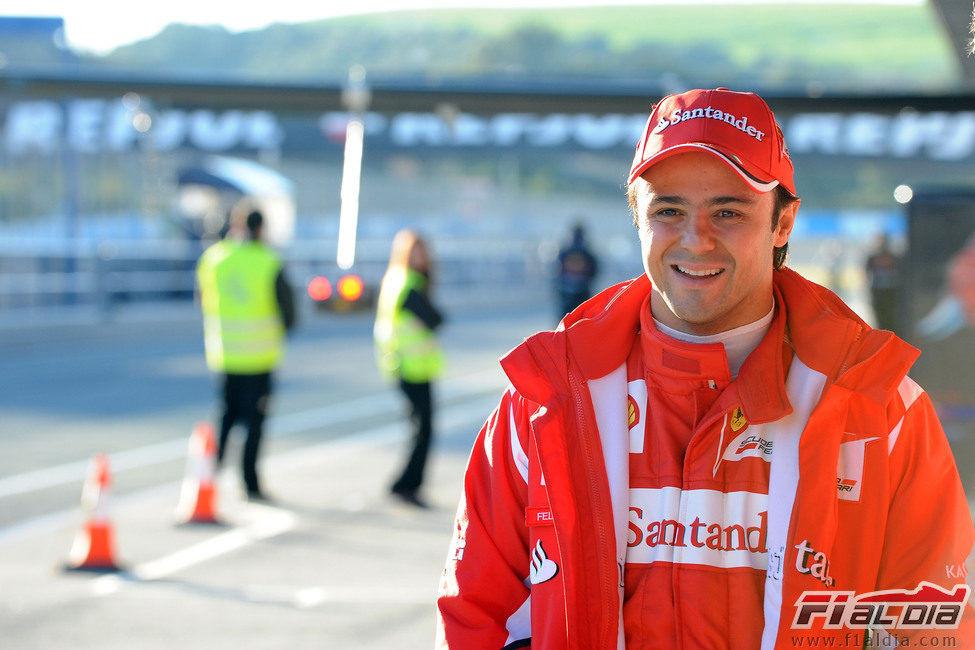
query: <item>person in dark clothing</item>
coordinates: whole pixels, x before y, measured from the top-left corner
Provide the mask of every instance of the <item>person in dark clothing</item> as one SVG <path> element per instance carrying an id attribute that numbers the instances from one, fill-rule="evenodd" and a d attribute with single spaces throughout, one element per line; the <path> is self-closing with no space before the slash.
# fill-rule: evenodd
<path id="1" fill-rule="evenodd" d="M 379 366 L 384 375 L 395 381 L 408 402 L 412 436 L 412 447 L 404 467 L 390 488 L 391 493 L 409 504 L 421 507 L 426 505 L 417 492 L 421 485 L 433 435 L 433 418 L 432 381 L 442 374 L 444 363 L 443 353 L 433 333 L 443 323 L 443 316 L 431 300 L 429 291 L 432 268 L 431 256 L 424 240 L 412 231 L 402 230 L 394 238 L 389 265 L 381 285 L 374 332 Z"/>
<path id="2" fill-rule="evenodd" d="M 888 237 L 885 232 L 879 236 L 876 250 L 866 259 L 865 268 L 870 287 L 871 303 L 876 319 L 876 324 L 879 329 L 894 331 L 897 322 L 899 298 L 901 289 L 900 282 L 900 258 L 892 251 Z"/>
<path id="3" fill-rule="evenodd" d="M 247 434 L 242 457 L 242 475 L 248 500 L 266 500 L 256 469 L 266 416 L 273 387 L 272 372 L 279 364 L 284 352 L 284 338 L 297 321 L 293 293 L 280 259 L 262 240 L 264 220 L 262 214 L 245 206 L 238 206 L 231 214 L 229 236 L 206 249 L 196 269 L 203 312 L 207 360 L 209 367 L 221 376 L 222 413 L 219 423 L 217 462 L 221 463 L 225 455 L 230 432 L 238 422 L 246 426 Z"/>
<path id="4" fill-rule="evenodd" d="M 556 290 L 559 300 L 560 318 L 573 310 L 592 295 L 591 284 L 598 271 L 598 261 L 590 250 L 586 239 L 584 226 L 577 224 L 573 227 L 571 240 L 569 244 L 561 249 L 558 256 L 558 269 L 556 279 Z"/>

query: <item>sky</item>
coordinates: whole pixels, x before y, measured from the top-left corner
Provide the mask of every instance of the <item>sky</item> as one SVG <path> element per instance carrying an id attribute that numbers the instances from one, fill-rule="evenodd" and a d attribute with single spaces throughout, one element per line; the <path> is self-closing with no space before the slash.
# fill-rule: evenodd
<path id="1" fill-rule="evenodd" d="M 207 25 L 219 24 L 231 31 L 259 29 L 275 22 L 301 22 L 357 13 L 368 13 L 401 9 L 457 7 L 551 7 L 566 6 L 672 4 L 753 4 L 757 2 L 781 3 L 783 0 L 604 0 L 466 0 L 356 0 L 352 2 L 301 0 L 276 0 L 269 2 L 235 2 L 231 11 L 227 2 L 200 0 L 158 0 L 150 2 L 121 2 L 117 0 L 0 0 L 0 16 L 59 16 L 65 19 L 66 39 L 70 47 L 103 54 L 118 46 L 151 37 L 171 23 Z M 925 0 L 839 0 L 845 4 L 920 4 Z M 798 0 L 813 3 L 836 3 L 838 0 Z"/>

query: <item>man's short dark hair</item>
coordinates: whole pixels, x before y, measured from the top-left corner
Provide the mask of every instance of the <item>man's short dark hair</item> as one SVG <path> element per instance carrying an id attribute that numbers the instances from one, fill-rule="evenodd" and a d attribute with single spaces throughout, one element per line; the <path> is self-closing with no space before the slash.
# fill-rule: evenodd
<path id="1" fill-rule="evenodd" d="M 772 227 L 773 231 L 777 226 L 782 211 L 796 201 L 798 197 L 793 196 L 780 185 L 774 188 L 774 197 Z M 634 219 L 633 224 L 639 227 L 639 216 L 637 210 L 637 190 L 638 182 L 634 182 L 627 189 L 627 197 Z M 773 269 L 778 270 L 783 267 L 787 258 L 788 242 L 782 246 L 773 248 Z"/>
<path id="2" fill-rule="evenodd" d="M 253 209 L 247 214 L 245 223 L 248 231 L 250 234 L 251 238 L 255 239 L 258 237 L 261 227 L 263 226 L 264 220 L 262 213 Z"/>

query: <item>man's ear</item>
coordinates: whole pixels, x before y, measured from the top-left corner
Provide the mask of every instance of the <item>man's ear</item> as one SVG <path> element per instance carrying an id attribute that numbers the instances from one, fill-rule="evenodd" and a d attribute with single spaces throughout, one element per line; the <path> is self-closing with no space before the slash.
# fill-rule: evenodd
<path id="1" fill-rule="evenodd" d="M 773 240 L 773 245 L 777 248 L 783 246 L 788 243 L 792 230 L 794 226 L 797 212 L 802 199 L 797 199 L 792 201 L 781 210 L 778 221 L 774 231 Z"/>

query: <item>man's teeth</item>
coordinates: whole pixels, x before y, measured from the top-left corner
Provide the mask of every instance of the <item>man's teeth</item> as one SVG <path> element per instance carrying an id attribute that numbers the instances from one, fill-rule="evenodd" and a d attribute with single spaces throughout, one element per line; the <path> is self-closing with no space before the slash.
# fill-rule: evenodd
<path id="1" fill-rule="evenodd" d="M 685 274 L 697 277 L 703 277 L 716 275 L 720 273 L 723 269 L 716 269 L 702 270 L 698 271 L 685 268 L 680 266 L 676 266 L 677 270 Z"/>

